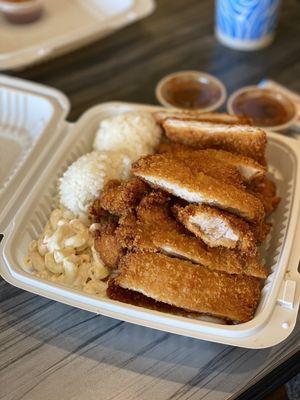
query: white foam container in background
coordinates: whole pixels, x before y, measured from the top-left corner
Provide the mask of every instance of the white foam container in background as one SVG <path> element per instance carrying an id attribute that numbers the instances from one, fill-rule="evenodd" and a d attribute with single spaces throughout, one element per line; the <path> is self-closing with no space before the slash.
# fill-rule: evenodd
<path id="1" fill-rule="evenodd" d="M 300 190 L 300 146 L 298 141 L 273 133 L 268 134 L 268 157 L 270 168 L 277 185 L 282 200 L 273 218 L 273 228 L 269 239 L 263 250 L 266 263 L 271 268 L 271 274 L 265 282 L 259 306 L 253 319 L 249 322 L 237 325 L 225 325 L 209 319 L 190 319 L 159 312 L 111 300 L 106 297 L 93 296 L 66 286 L 45 281 L 27 273 L 22 269 L 29 242 L 40 234 L 50 214 L 56 194 L 57 179 L 70 164 L 81 155 L 91 150 L 94 136 L 101 120 L 107 117 L 134 110 L 156 110 L 161 108 L 150 106 L 115 102 L 101 104 L 89 110 L 74 124 L 66 123 L 65 117 L 69 107 L 68 102 L 62 93 L 41 86 L 10 78 L 0 77 L 0 95 L 11 100 L 0 103 L 0 145 L 4 153 L 9 135 L 22 148 L 22 139 L 18 143 L 18 138 L 26 131 L 33 146 L 25 146 L 27 151 L 17 164 L 4 179 L 6 183 L 0 193 L 0 228 L 4 236 L 0 245 L 0 272 L 3 278 L 12 284 L 29 291 L 79 308 L 153 328 L 201 339 L 249 348 L 262 348 L 274 345 L 285 339 L 292 331 L 296 321 L 300 298 L 300 278 L 297 270 L 300 256 L 300 228 L 299 224 Z M 7 152 L 11 151 L 8 145 Z"/>
<path id="2" fill-rule="evenodd" d="M 154 0 L 44 0 L 44 12 L 42 18 L 31 24 L 16 25 L 6 21 L 0 12 L 0 70 L 11 69 L 20 69 L 43 60 L 55 57 L 108 35 L 114 31 L 145 17 L 152 13 L 155 8 Z"/>

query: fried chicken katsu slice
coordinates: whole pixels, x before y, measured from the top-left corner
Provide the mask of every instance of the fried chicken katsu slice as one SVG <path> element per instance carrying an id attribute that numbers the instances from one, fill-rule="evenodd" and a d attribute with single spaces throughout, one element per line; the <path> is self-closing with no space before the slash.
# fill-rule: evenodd
<path id="1" fill-rule="evenodd" d="M 263 180 L 256 180 L 249 184 L 249 191 L 259 199 L 262 203 L 264 207 L 266 215 L 268 216 L 274 212 L 280 202 L 281 198 L 277 196 L 277 192 L 275 183 L 265 176 Z"/>
<path id="2" fill-rule="evenodd" d="M 201 205 L 190 205 L 185 207 L 181 207 L 177 205 L 174 208 L 175 213 L 179 221 L 189 230 L 202 240 L 210 247 L 216 247 L 220 246 L 231 249 L 239 249 L 241 252 L 254 255 L 257 253 L 257 242 L 253 232 L 249 224 L 240 218 L 229 213 L 209 206 L 199 204 Z"/>
<path id="3" fill-rule="evenodd" d="M 266 167 L 265 167 L 253 159 L 248 157 L 236 154 L 227 151 L 221 150 L 211 149 L 199 150 L 199 155 L 210 157 L 215 160 L 228 164 L 238 169 L 239 173 L 241 174 L 245 181 L 249 181 L 260 178 L 264 177 L 267 171 Z"/>
<path id="4" fill-rule="evenodd" d="M 135 208 L 145 194 L 149 192 L 149 187 L 146 183 L 139 179 L 135 177 L 126 181 L 112 180 L 108 181 L 104 187 L 101 193 L 101 197 L 95 201 L 93 207 L 94 211 L 97 207 L 101 210 L 103 209 L 107 211 L 112 214 L 120 216 L 126 214 Z"/>
<path id="5" fill-rule="evenodd" d="M 133 164 L 132 169 L 133 174 L 144 180 L 153 187 L 159 188 L 187 201 L 193 203 L 201 203 L 211 205 L 228 211 L 234 214 L 242 217 L 249 221 L 259 221 L 263 219 L 265 215 L 264 209 L 260 200 L 253 195 L 231 184 L 226 183 L 200 172 L 194 173 L 192 169 L 189 165 L 189 161 L 181 160 L 176 157 L 169 154 L 158 154 L 144 157 Z"/>
<path id="6" fill-rule="evenodd" d="M 120 259 L 124 254 L 124 249 L 119 242 L 116 237 L 115 231 L 118 226 L 118 222 L 116 218 L 112 216 L 109 216 L 97 224 L 97 228 L 92 231 L 94 238 L 94 245 L 95 249 L 99 254 L 101 259 L 106 266 L 110 268 L 114 268 L 117 266 Z"/>
<path id="7" fill-rule="evenodd" d="M 252 125 L 251 119 L 243 116 L 233 115 L 225 113 L 219 113 L 215 112 L 213 113 L 209 112 L 205 113 L 197 111 L 184 111 L 168 110 L 166 111 L 159 111 L 154 113 L 153 115 L 157 123 L 162 124 L 166 119 L 171 118 L 187 121 L 189 120 L 202 121 L 206 121 L 218 123 L 231 124 L 236 124 L 234 123 Z"/>
<path id="8" fill-rule="evenodd" d="M 170 163 L 174 157 L 176 157 L 183 161 L 187 162 L 189 166 L 193 171 L 195 173 L 202 172 L 225 183 L 228 183 L 234 185 L 243 189 L 245 188 L 243 179 L 241 175 L 236 167 L 225 162 L 200 151 L 192 150 L 194 149 L 186 147 L 182 148 L 178 147 L 172 151 L 171 150 L 171 154 L 165 154 L 165 157 L 170 157 Z"/>
<path id="9" fill-rule="evenodd" d="M 169 208 L 168 199 L 164 193 L 154 192 L 144 197 L 137 209 L 137 221 L 123 224 L 122 222 L 116 232 L 117 239 L 124 248 L 135 251 L 161 252 L 181 258 L 190 260 L 195 263 L 203 265 L 211 269 L 224 271 L 230 274 L 244 274 L 261 278 L 267 277 L 267 272 L 264 266 L 260 263 L 257 255 L 250 257 L 243 257 L 237 252 L 233 250 L 222 248 L 209 248 L 199 239 L 192 235 L 179 223 L 174 219 Z"/>
<path id="10" fill-rule="evenodd" d="M 204 157 L 208 159 L 221 162 L 225 165 L 228 164 L 237 169 L 245 181 L 249 182 L 251 180 L 264 177 L 266 173 L 266 168 L 251 158 L 243 156 L 222 150 L 208 149 L 200 150 L 184 145 L 178 143 L 170 142 L 163 142 L 158 146 L 157 151 L 159 153 L 168 153 L 170 152 L 180 157 L 184 157 L 185 154 L 187 157 L 200 159 Z"/>
<path id="11" fill-rule="evenodd" d="M 108 280 L 108 286 L 106 291 L 107 295 L 110 299 L 123 302 L 128 304 L 132 304 L 141 307 L 146 307 L 146 308 L 158 311 L 191 318 L 198 318 L 202 314 L 189 311 L 158 301 L 146 296 L 139 292 L 123 288 L 115 283 L 115 278 Z"/>
<path id="12" fill-rule="evenodd" d="M 163 143 L 158 150 L 159 153 L 170 153 L 182 159 L 186 159 L 192 162 L 196 162 L 196 161 L 209 164 L 216 167 L 228 169 L 230 167 L 236 171 L 237 170 L 245 182 L 249 182 L 253 179 L 262 178 L 267 173 L 266 168 L 251 158 L 235 154 L 221 150 L 209 149 L 199 150 L 176 143 Z M 209 175 L 218 178 L 217 172 L 215 175 L 211 174 Z M 202 172 L 207 173 L 204 169 Z M 209 173 L 209 168 L 207 168 L 207 169 Z"/>
<path id="13" fill-rule="evenodd" d="M 247 125 L 236 124 L 232 125 L 221 123 L 217 123 L 205 121 L 195 121 L 188 120 L 186 121 L 173 118 L 168 118 L 162 123 L 166 136 L 173 141 L 201 149 L 211 148 L 223 150 L 242 155 L 252 158 L 262 165 L 266 164 L 265 156 L 266 144 L 267 143 L 266 134 L 262 129 Z"/>
<path id="14" fill-rule="evenodd" d="M 214 316 L 226 318 L 240 323 L 250 320 L 253 316 L 260 297 L 260 282 L 257 278 L 238 275 L 230 275 L 222 272 L 212 271 L 205 267 L 157 253 L 129 253 L 122 258 L 119 265 L 119 274 L 115 279 L 116 284 L 125 289 L 134 290 L 158 301 L 191 311 L 210 314 Z"/>
<path id="15" fill-rule="evenodd" d="M 180 143 L 176 143 L 171 141 L 164 141 L 159 144 L 156 150 L 156 151 L 158 154 L 167 153 L 174 153 L 184 151 L 196 151 L 198 150 L 194 148 Z"/>
<path id="16" fill-rule="evenodd" d="M 251 224 L 251 227 L 256 240 L 259 245 L 263 243 L 270 232 L 272 225 L 271 223 L 264 221 L 259 222 L 261 223 L 255 224 Z"/>
<path id="17" fill-rule="evenodd" d="M 90 220 L 91 224 L 100 222 L 104 219 L 108 217 L 109 213 L 101 207 L 99 198 L 96 198 L 89 206 L 87 211 L 89 222 Z"/>

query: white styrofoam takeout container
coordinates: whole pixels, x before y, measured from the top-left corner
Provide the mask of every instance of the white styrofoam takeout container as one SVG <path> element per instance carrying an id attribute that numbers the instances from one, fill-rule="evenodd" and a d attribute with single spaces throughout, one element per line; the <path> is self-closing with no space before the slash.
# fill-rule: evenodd
<path id="1" fill-rule="evenodd" d="M 110 34 L 116 30 L 143 18 L 152 13 L 155 8 L 154 0 L 57 0 L 44 0 L 43 5 L 45 10 L 41 19 L 30 24 L 16 25 L 6 21 L 0 12 L 0 70 L 13 69 L 20 69 L 46 59 L 52 58 L 75 49 Z"/>
<path id="2" fill-rule="evenodd" d="M 4 169 L 0 170 L 0 231 L 3 235 L 0 247 L 0 273 L 5 280 L 14 285 L 29 291 L 79 308 L 156 329 L 201 339 L 249 348 L 262 348 L 274 345 L 285 339 L 292 331 L 295 326 L 300 298 L 300 279 L 298 271 L 300 232 L 299 219 L 300 197 L 300 146 L 298 141 L 273 133 L 268 133 L 268 158 L 271 171 L 277 185 L 282 200 L 277 211 L 273 216 L 273 227 L 271 235 L 263 250 L 266 263 L 270 268 L 270 275 L 265 282 L 260 303 L 255 316 L 251 321 L 237 325 L 225 325 L 212 319 L 206 318 L 195 320 L 159 312 L 111 300 L 106 297 L 91 295 L 64 285 L 52 283 L 38 278 L 24 271 L 22 267 L 29 242 L 40 234 L 50 214 L 56 192 L 57 179 L 70 164 L 81 155 L 91 150 L 94 136 L 100 122 L 103 118 L 134 110 L 158 110 L 160 107 L 114 102 L 101 104 L 90 109 L 74 125 L 65 120 L 69 107 L 68 99 L 61 93 L 47 87 L 0 75 L 0 156 L 14 152 L 14 157 L 8 157 Z"/>

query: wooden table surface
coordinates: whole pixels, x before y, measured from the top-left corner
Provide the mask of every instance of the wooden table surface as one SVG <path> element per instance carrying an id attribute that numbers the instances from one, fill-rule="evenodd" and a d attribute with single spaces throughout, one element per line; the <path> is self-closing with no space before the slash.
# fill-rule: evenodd
<path id="1" fill-rule="evenodd" d="M 271 387 L 282 382 L 283 376 L 287 376 L 287 367 L 294 374 L 299 367 L 299 358 L 293 358 L 291 364 L 287 362 L 299 348 L 300 321 L 288 340 L 270 349 L 260 350 L 246 350 L 177 336 L 144 328 L 86 312 L 36 296 L 13 287 L 0 279 L 0 400 L 7 400 L 72 400 L 194 399 L 219 400 L 236 398 L 246 389 L 266 375 Z M 226 84 L 229 93 L 241 86 L 258 83 L 262 78 L 272 78 L 300 93 L 300 2 L 295 0 L 284 0 L 281 22 L 274 44 L 262 51 L 245 53 L 227 49 L 217 42 L 213 33 L 213 0 L 160 0 L 153 15 L 85 48 L 38 66 L 17 73 L 7 72 L 13 75 L 56 87 L 64 92 L 70 98 L 72 107 L 69 119 L 75 120 L 90 107 L 103 101 L 120 100 L 147 103 L 156 103 L 154 92 L 157 81 L 166 74 L 177 70 L 192 69 L 203 70 L 214 74 Z M 263 387 L 254 386 L 259 393 L 253 391 L 239 398 L 244 399 L 261 398 L 264 392 Z M 280 371 L 280 365 L 288 366 Z"/>

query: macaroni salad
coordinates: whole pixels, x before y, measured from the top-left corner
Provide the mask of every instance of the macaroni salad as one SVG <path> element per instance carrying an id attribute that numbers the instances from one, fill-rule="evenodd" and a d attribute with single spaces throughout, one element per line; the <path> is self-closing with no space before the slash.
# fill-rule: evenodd
<path id="1" fill-rule="evenodd" d="M 27 271 L 33 273 L 41 278 L 54 282 L 66 284 L 92 294 L 104 294 L 106 289 L 106 283 L 102 281 L 109 275 L 109 271 L 105 266 L 101 260 L 93 245 L 93 240 L 88 227 L 81 220 L 74 218 L 74 215 L 69 211 L 61 209 L 55 209 L 51 214 L 49 221 L 46 225 L 44 231 L 38 239 L 31 242 L 29 249 L 28 256 L 25 261 L 25 267 Z"/>

